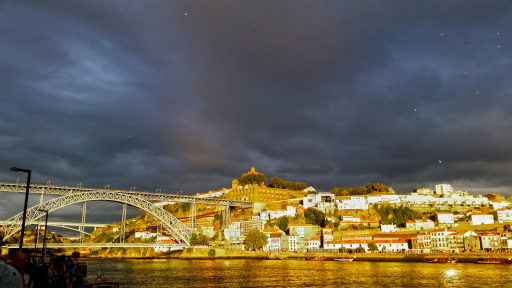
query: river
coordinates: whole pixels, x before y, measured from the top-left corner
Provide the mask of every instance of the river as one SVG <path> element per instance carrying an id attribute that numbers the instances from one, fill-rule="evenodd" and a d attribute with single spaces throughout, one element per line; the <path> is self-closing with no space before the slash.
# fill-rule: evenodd
<path id="1" fill-rule="evenodd" d="M 202 260 L 152 259 L 136 260 L 86 259 L 89 269 L 89 279 L 93 281 L 101 269 L 108 280 L 120 281 L 122 287 L 282 287 L 437 287 L 510 287 L 512 280 L 512 265 L 480 265 L 467 263 L 453 264 L 406 263 L 396 262 L 343 262 L 331 261 L 271 260 Z"/>

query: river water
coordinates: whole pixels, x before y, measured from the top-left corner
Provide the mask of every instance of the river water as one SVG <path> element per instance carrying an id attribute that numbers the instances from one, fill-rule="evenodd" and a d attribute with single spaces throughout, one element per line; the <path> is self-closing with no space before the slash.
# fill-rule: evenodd
<path id="1" fill-rule="evenodd" d="M 438 287 L 512 287 L 512 265 L 482 265 L 466 263 L 452 264 L 407 263 L 395 262 L 345 262 L 329 261 L 271 260 L 182 260 L 175 259 L 134 260 L 86 259 L 89 271 L 89 279 L 93 281 L 101 269 L 108 280 L 120 281 L 122 287 L 283 287 Z"/>

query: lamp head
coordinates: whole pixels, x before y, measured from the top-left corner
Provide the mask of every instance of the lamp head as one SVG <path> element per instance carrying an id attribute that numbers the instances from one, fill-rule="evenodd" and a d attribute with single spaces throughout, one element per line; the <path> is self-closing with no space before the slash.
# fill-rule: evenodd
<path id="1" fill-rule="evenodd" d="M 14 167 L 10 168 L 11 171 L 20 172 L 25 172 L 27 173 L 31 171 L 32 170 L 25 169 Z"/>

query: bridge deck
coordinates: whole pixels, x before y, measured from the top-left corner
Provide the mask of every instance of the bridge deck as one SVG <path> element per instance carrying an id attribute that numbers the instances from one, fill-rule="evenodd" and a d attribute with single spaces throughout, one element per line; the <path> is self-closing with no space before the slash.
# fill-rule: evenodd
<path id="1" fill-rule="evenodd" d="M 82 226 L 87 227 L 105 227 L 109 225 L 110 224 L 89 223 L 69 222 L 48 221 L 48 226 L 67 226 L 78 227 Z M 31 221 L 26 223 L 26 225 L 38 225 L 43 226 L 45 225 L 45 221 Z M 18 222 L 12 221 L 0 220 L 0 226 L 4 225 L 15 224 Z"/>
<path id="2" fill-rule="evenodd" d="M 121 193 L 132 194 L 145 200 L 152 201 L 164 201 L 177 202 L 202 204 L 226 206 L 231 206 L 252 208 L 254 202 L 211 198 L 202 198 L 190 196 L 167 194 L 163 194 L 147 192 L 137 191 L 113 190 L 100 189 L 73 187 L 49 185 L 39 185 L 35 184 L 30 186 L 29 193 L 39 194 L 58 195 L 62 196 L 80 192 L 103 191 L 117 192 Z M 0 182 L 0 192 L 21 193 L 26 193 L 26 183 L 10 183 Z"/>
<path id="3" fill-rule="evenodd" d="M 188 246 L 181 244 L 168 244 L 146 243 L 46 243 L 46 248 L 121 248 L 151 248 L 151 247 L 155 248 L 159 247 L 164 248 L 171 248 L 171 250 L 176 250 L 184 248 Z M 35 247 L 35 243 L 24 243 L 24 249 L 32 249 Z M 18 248 L 19 244 L 4 244 L 8 248 Z M 43 248 L 43 243 L 38 243 L 37 246 L 38 249 Z"/>

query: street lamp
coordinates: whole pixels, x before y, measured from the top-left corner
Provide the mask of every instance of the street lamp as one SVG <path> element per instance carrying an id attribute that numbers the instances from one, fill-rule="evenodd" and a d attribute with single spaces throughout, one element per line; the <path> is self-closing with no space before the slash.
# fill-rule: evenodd
<path id="1" fill-rule="evenodd" d="M 38 209 L 38 211 L 42 212 L 46 212 L 45 229 L 44 235 L 43 238 L 43 259 L 46 259 L 46 235 L 48 227 L 47 224 L 48 220 L 48 216 L 49 210 Z"/>
<path id="2" fill-rule="evenodd" d="M 23 172 L 28 173 L 28 175 L 26 187 L 26 192 L 25 196 L 24 209 L 22 222 L 21 233 L 20 239 L 19 252 L 22 252 L 24 234 L 25 230 L 25 226 L 27 210 L 27 206 L 29 193 L 30 182 L 31 176 L 31 170 L 18 168 L 17 167 L 13 167 L 9 170 L 17 172 Z"/>

